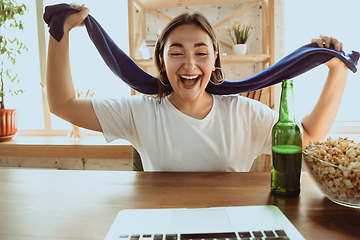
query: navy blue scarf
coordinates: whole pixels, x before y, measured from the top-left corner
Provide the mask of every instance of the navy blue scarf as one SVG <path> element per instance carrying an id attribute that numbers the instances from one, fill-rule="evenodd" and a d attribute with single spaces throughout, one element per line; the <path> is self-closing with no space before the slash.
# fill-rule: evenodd
<path id="1" fill-rule="evenodd" d="M 253 91 L 274 85 L 285 79 L 291 79 L 311 69 L 328 61 L 334 57 L 338 57 L 349 69 L 355 73 L 357 71 L 356 67 L 359 57 L 359 52 L 353 51 L 347 55 L 344 51 L 338 52 L 332 48 L 323 48 L 319 47 L 314 43 L 303 46 L 286 56 L 275 64 L 255 75 L 249 78 L 239 81 L 225 81 L 220 85 L 208 84 L 206 91 L 213 94 L 236 94 Z M 128 56 L 122 51 L 93 17 L 90 14 L 85 20 L 85 25 L 89 35 L 102 57 L 110 69 L 120 78 L 132 88 L 140 93 L 149 94 L 158 94 L 158 80 L 144 71 Z M 64 23 L 68 15 L 80 11 L 67 4 L 57 4 L 59 5 L 48 6 L 45 8 L 44 19 L 48 25 L 50 34 L 58 41 L 62 40 Z"/>

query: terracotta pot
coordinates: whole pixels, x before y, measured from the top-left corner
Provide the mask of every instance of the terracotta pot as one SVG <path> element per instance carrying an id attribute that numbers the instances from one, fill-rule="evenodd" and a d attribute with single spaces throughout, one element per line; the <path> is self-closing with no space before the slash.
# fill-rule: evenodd
<path id="1" fill-rule="evenodd" d="M 11 140 L 14 135 L 16 134 L 17 130 L 17 113 L 16 109 L 0 109 L 0 141 L 4 141 Z"/>

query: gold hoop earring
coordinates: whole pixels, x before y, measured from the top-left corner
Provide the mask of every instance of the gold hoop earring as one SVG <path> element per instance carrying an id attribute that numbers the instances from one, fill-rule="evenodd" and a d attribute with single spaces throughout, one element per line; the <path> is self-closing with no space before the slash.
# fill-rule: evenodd
<path id="1" fill-rule="evenodd" d="M 211 78 L 210 77 L 210 82 L 215 85 L 221 85 L 225 80 L 225 75 L 226 77 L 225 72 L 222 68 L 218 67 L 215 67 L 214 69 L 214 73 L 216 70 L 220 70 L 221 72 L 221 74 L 222 78 L 218 80 L 222 80 L 219 82 L 213 82 Z"/>
<path id="2" fill-rule="evenodd" d="M 161 69 L 159 73 L 159 77 L 158 78 L 162 85 L 165 86 L 165 87 L 170 85 L 171 84 L 166 84 L 162 81 L 161 77 L 162 79 L 162 73 L 164 73 L 166 72 Z"/>

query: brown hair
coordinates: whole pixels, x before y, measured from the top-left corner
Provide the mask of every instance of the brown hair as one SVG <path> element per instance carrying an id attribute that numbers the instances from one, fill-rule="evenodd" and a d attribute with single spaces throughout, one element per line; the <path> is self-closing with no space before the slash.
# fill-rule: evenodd
<path id="1" fill-rule="evenodd" d="M 164 47 L 167 40 L 168 35 L 177 27 L 188 24 L 195 24 L 203 30 L 209 35 L 211 39 L 213 44 L 214 52 L 219 54 L 219 47 L 216 35 L 212 27 L 208 21 L 205 16 L 200 13 L 195 13 L 191 14 L 187 13 L 184 13 L 172 19 L 164 29 L 160 35 L 156 43 L 154 52 L 155 64 L 156 68 L 159 73 L 158 80 L 158 88 L 159 92 L 157 96 L 160 102 L 162 98 L 170 94 L 173 90 L 168 79 L 166 72 L 164 71 L 165 67 L 163 53 L 164 55 Z M 211 75 L 209 84 L 214 84 L 218 85 L 222 83 L 224 77 L 221 68 L 220 57 L 218 56 L 215 61 L 215 71 L 213 71 Z M 162 83 L 166 84 L 168 86 L 164 86 Z"/>

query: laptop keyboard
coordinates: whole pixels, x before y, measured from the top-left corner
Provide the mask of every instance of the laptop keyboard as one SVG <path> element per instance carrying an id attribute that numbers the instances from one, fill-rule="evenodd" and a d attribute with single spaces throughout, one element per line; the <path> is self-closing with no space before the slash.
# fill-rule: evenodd
<path id="1" fill-rule="evenodd" d="M 266 231 L 254 231 L 240 232 L 234 233 L 236 232 L 216 233 L 207 233 L 185 234 L 147 234 L 139 235 L 141 234 L 125 235 L 120 235 L 118 239 L 126 240 L 130 239 L 131 240 L 140 240 L 140 238 L 143 240 L 239 240 L 237 239 L 244 240 L 290 240 L 284 230 L 268 230 Z"/>

